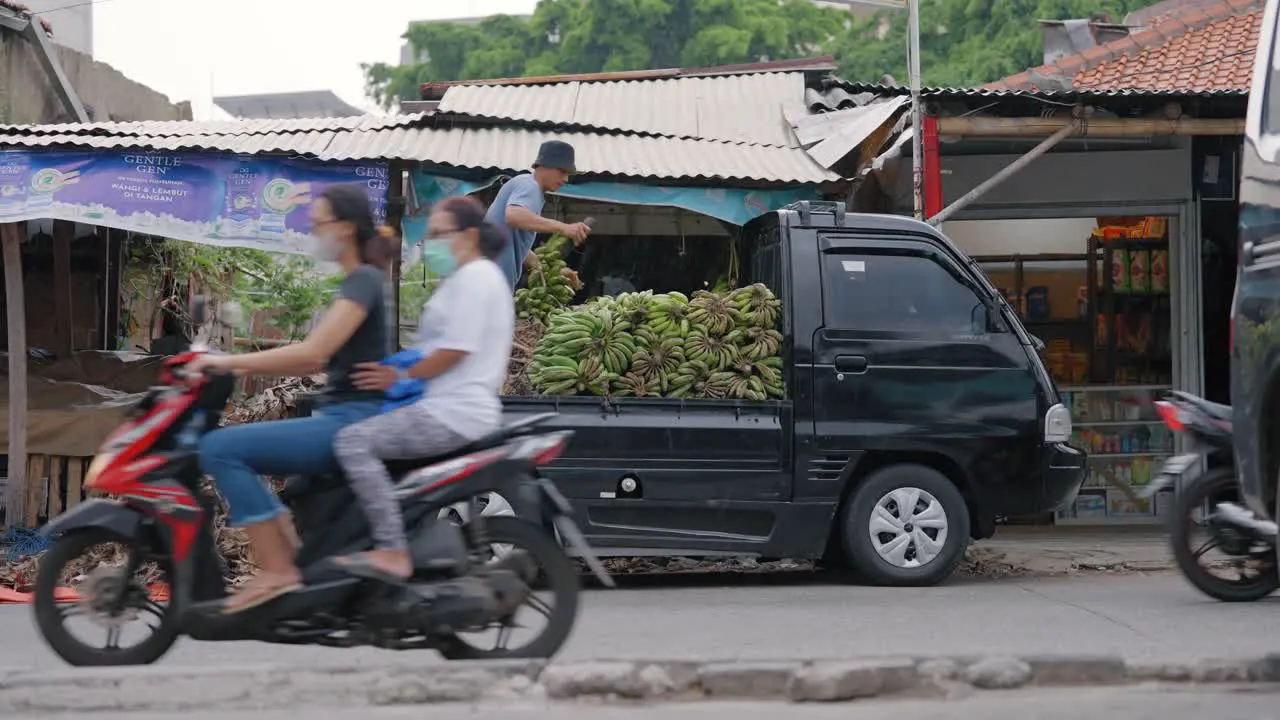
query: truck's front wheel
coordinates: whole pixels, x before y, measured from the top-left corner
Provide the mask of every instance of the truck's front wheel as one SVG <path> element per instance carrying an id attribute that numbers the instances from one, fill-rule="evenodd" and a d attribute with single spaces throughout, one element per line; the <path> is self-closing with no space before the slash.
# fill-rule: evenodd
<path id="1" fill-rule="evenodd" d="M 848 498 L 841 514 L 842 544 L 854 570 L 873 584 L 893 586 L 925 586 L 937 584 L 950 576 L 963 558 L 970 536 L 970 518 L 964 498 L 952 482 L 937 470 L 921 465 L 903 464 L 880 468 L 865 478 Z"/>

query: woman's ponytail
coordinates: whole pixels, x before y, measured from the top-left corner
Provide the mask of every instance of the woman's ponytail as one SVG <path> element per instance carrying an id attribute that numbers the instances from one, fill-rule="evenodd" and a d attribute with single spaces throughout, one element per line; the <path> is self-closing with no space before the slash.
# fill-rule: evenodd
<path id="1" fill-rule="evenodd" d="M 485 257 L 491 260 L 495 259 L 507 248 L 507 239 L 494 223 L 484 220 L 479 227 L 479 237 L 478 248 Z"/>

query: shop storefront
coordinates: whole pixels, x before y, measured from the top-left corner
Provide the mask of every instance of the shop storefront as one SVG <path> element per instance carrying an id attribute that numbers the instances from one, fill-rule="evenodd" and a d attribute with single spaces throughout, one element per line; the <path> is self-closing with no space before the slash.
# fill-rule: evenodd
<path id="1" fill-rule="evenodd" d="M 1053 153 L 1044 157 L 943 225 L 941 229 L 978 262 L 1044 345 L 1042 355 L 1073 414 L 1076 443 L 1090 452 L 1090 473 L 1075 503 L 1057 513 L 1057 523 L 1139 523 L 1156 521 L 1171 507 L 1171 491 L 1146 500 L 1140 493 L 1166 458 L 1178 451 L 1180 442 L 1155 416 L 1152 402 L 1173 388 L 1199 394 L 1202 388 L 1199 235 L 1190 177 L 1191 156 L 1188 148 Z M 946 202 L 960 196 L 1017 156 L 944 156 Z"/>

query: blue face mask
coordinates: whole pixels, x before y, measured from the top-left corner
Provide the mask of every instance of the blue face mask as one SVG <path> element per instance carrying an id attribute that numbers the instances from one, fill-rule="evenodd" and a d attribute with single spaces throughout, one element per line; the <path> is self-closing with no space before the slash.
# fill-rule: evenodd
<path id="1" fill-rule="evenodd" d="M 448 241 L 437 239 L 428 239 L 422 246 L 422 258 L 428 269 L 432 274 L 442 277 L 447 277 L 457 270 L 457 260 L 452 251 L 451 245 Z"/>

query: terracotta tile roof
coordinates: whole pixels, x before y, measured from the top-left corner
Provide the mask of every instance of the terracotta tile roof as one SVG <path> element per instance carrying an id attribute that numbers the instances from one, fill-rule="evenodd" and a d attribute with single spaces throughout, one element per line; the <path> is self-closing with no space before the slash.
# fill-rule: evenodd
<path id="1" fill-rule="evenodd" d="M 1263 11 L 1261 0 L 1226 0 L 1206 6 L 1190 7 L 1163 14 L 1151 25 L 1134 31 L 1129 37 L 1110 42 L 984 86 L 994 90 L 1026 90 L 1059 89 L 1068 82 L 1075 89 L 1102 90 L 1132 89 L 1178 91 L 1248 90 Z"/>

